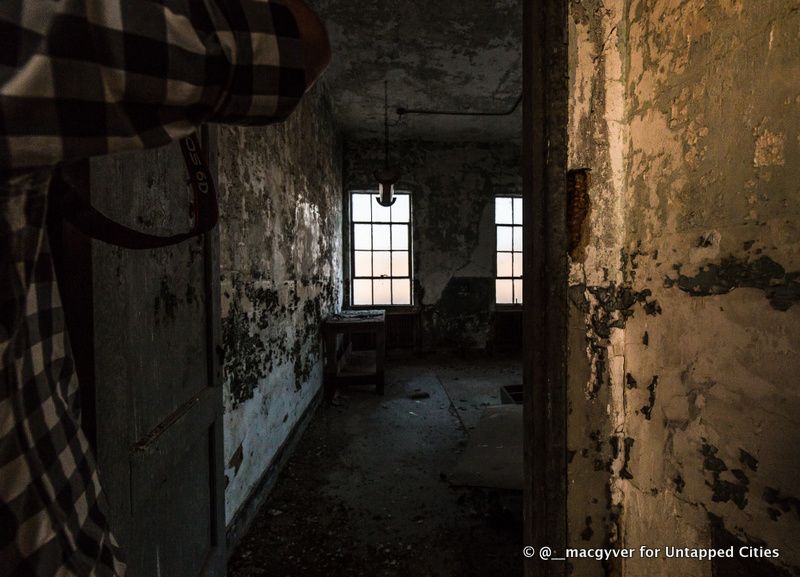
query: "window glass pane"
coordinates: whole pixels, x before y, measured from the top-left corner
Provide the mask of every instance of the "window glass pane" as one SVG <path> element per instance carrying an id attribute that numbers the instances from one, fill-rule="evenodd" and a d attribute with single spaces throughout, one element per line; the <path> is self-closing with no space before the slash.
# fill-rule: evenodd
<path id="1" fill-rule="evenodd" d="M 410 280 L 403 279 L 398 281 L 397 279 L 392 281 L 393 299 L 393 304 L 400 305 L 410 305 L 411 301 Z"/>
<path id="2" fill-rule="evenodd" d="M 497 229 L 497 251 L 512 251 L 512 227 L 498 226 Z"/>
<path id="3" fill-rule="evenodd" d="M 353 222 L 367 222 L 371 221 L 370 205 L 371 203 L 371 195 L 367 194 L 352 194 L 352 215 L 351 217 Z"/>
<path id="4" fill-rule="evenodd" d="M 408 225 L 392 225 L 392 250 L 406 250 L 409 248 L 408 237 Z"/>
<path id="5" fill-rule="evenodd" d="M 522 225 L 523 221 L 523 203 L 522 198 L 513 198 L 513 208 L 514 212 L 513 219 L 514 224 Z"/>
<path id="6" fill-rule="evenodd" d="M 519 252 L 515 252 L 517 253 L 513 253 L 513 276 L 518 277 L 522 277 L 523 253 Z"/>
<path id="7" fill-rule="evenodd" d="M 513 251 L 522 251 L 522 244 L 523 230 L 521 226 L 517 226 L 513 228 Z"/>
<path id="8" fill-rule="evenodd" d="M 412 294 L 410 262 L 411 226 L 411 194 L 400 192 L 395 193 L 395 201 L 391 207 L 380 207 L 376 192 L 360 191 L 351 194 L 350 214 L 353 230 L 351 253 L 352 257 L 352 306 L 390 305 L 394 304 L 411 305 Z"/>
<path id="9" fill-rule="evenodd" d="M 392 252 L 392 276 L 397 277 L 405 277 L 409 276 L 409 253 L 406 251 Z"/>
<path id="10" fill-rule="evenodd" d="M 391 208 L 391 212 L 392 222 L 410 222 L 410 195 L 406 194 L 398 194 L 396 197 L 396 202 Z"/>
<path id="11" fill-rule="evenodd" d="M 391 276 L 391 253 L 387 251 L 377 251 L 373 253 L 373 276 L 377 277 L 384 276 L 388 277 Z"/>
<path id="12" fill-rule="evenodd" d="M 512 211 L 512 198 L 506 197 L 496 197 L 495 202 L 495 220 L 496 224 L 513 224 Z"/>
<path id="13" fill-rule="evenodd" d="M 387 279 L 374 280 L 374 304 L 380 304 L 382 305 L 391 304 L 391 281 Z"/>
<path id="14" fill-rule="evenodd" d="M 365 276 L 372 276 L 372 266 L 371 257 L 372 253 L 369 251 L 356 251 L 354 261 L 354 273 L 356 277 Z"/>
<path id="15" fill-rule="evenodd" d="M 373 222 L 389 222 L 391 219 L 391 212 L 390 207 L 385 207 L 381 206 L 378 202 L 378 197 L 375 195 L 373 195 L 372 212 L 372 218 Z"/>
<path id="16" fill-rule="evenodd" d="M 512 276 L 512 253 L 497 253 L 497 277 L 508 277 Z"/>
<path id="17" fill-rule="evenodd" d="M 391 248 L 390 237 L 390 230 L 391 226 L 387 224 L 388 225 L 373 225 L 373 250 L 388 250 Z"/>
<path id="18" fill-rule="evenodd" d="M 371 233 L 371 225 L 367 224 L 356 224 L 354 227 L 354 240 L 353 238 L 354 249 L 359 250 L 369 250 L 372 248 Z"/>
<path id="19" fill-rule="evenodd" d="M 496 302 L 499 304 L 513 304 L 513 280 L 504 280 L 498 279 L 496 282 Z"/>
<path id="20" fill-rule="evenodd" d="M 523 298 L 522 285 L 523 281 L 521 279 L 513 280 L 514 286 L 514 295 L 516 304 L 520 304 L 523 302 Z"/>
<path id="21" fill-rule="evenodd" d="M 372 305 L 372 280 L 357 279 L 353 281 L 353 305 Z"/>

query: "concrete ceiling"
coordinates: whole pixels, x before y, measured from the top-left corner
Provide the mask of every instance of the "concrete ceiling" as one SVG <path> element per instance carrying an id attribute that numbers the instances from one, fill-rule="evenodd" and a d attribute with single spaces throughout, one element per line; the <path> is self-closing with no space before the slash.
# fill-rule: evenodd
<path id="1" fill-rule="evenodd" d="M 328 26 L 334 57 L 324 79 L 331 93 L 337 120 L 346 136 L 353 138 L 383 137 L 384 79 L 389 81 L 390 123 L 397 120 L 394 110 L 398 107 L 474 111 L 504 111 L 510 109 L 521 92 L 522 0 L 309 0 Z M 400 124 L 390 129 L 391 140 L 407 139 L 491 141 L 519 139 L 522 113 L 519 106 L 513 115 L 500 117 L 405 116 Z"/>

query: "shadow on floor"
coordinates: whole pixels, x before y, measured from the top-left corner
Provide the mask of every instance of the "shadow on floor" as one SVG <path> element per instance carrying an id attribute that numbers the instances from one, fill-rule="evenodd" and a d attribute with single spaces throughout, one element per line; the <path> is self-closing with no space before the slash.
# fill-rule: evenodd
<path id="1" fill-rule="evenodd" d="M 361 576 L 500 577 L 522 576 L 521 494 L 453 487 L 447 479 L 466 443 L 468 428 L 486 404 L 500 403 L 495 383 L 521 382 L 518 360 L 412 360 L 394 361 L 387 366 L 386 396 L 379 397 L 369 389 L 346 389 L 339 398 L 340 406 L 324 405 L 317 412 L 260 513 L 229 562 L 229 577 Z M 421 392 L 430 394 L 428 398 L 412 399 Z"/>

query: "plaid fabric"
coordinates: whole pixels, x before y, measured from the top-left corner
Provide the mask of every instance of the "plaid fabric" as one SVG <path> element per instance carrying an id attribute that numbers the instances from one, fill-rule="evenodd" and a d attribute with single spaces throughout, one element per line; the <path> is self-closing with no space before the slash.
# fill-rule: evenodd
<path id="1" fill-rule="evenodd" d="M 77 386 L 45 229 L 45 217 L 50 169 L 59 162 L 125 150 L 159 146 L 189 134 L 202 122 L 267 124 L 288 116 L 304 92 L 306 86 L 298 28 L 289 10 L 278 0 L 29 0 L 0 1 L 0 575 L 87 577 L 121 576 L 126 572 L 106 519 L 97 470 L 85 436 L 81 431 Z"/>
<path id="2" fill-rule="evenodd" d="M 105 0 L 76 0 L 46 1 L 2 0 L 0 7 L 0 169 L 50 166 L 59 162 L 123 150 L 160 146 L 189 134 L 201 123 L 267 124 L 283 118 L 293 109 L 306 88 L 302 49 L 296 24 L 290 10 L 277 0 Z"/>
<path id="3" fill-rule="evenodd" d="M 0 527 L 0 571 L 1 575 L 40 576 L 112 576 L 125 574 L 104 514 L 104 504 L 97 473 L 87 440 L 81 430 L 77 384 L 74 374 L 60 301 L 44 229 L 49 172 L 45 170 L 10 176 L 0 181 L 0 243 L 2 314 L 0 341 Z"/>

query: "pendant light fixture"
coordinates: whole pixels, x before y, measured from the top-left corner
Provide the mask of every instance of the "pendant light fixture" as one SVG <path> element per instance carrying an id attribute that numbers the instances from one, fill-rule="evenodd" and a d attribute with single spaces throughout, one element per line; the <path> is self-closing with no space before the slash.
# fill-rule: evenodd
<path id="1" fill-rule="evenodd" d="M 378 182 L 378 195 L 376 200 L 381 206 L 388 207 L 392 206 L 396 200 L 394 195 L 395 191 L 395 185 L 400 177 L 400 172 L 389 164 L 389 133 L 388 110 L 388 82 L 384 81 L 385 100 L 384 113 L 384 164 L 382 168 L 378 169 L 374 172 L 374 177 Z"/>

